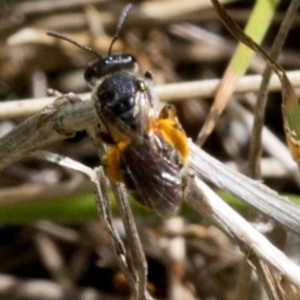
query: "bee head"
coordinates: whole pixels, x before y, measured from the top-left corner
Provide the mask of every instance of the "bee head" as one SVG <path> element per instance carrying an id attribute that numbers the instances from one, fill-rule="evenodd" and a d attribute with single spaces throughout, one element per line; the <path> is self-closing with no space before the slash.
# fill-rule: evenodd
<path id="1" fill-rule="evenodd" d="M 128 4 L 123 10 L 119 19 L 115 35 L 110 45 L 107 56 L 103 57 L 98 53 L 89 47 L 81 45 L 72 39 L 66 36 L 56 32 L 48 32 L 47 34 L 54 37 L 62 39 L 84 50 L 92 53 L 97 56 L 97 60 L 85 69 L 84 76 L 85 80 L 93 87 L 93 98 L 97 112 L 100 117 L 100 119 L 104 112 L 112 118 L 117 117 L 121 119 L 128 124 L 129 122 L 134 120 L 135 98 L 135 94 L 138 88 L 136 80 L 133 75 L 138 72 L 138 65 L 135 58 L 129 54 L 112 54 L 113 45 L 119 38 L 120 31 L 128 12 L 132 5 Z"/>
<path id="2" fill-rule="evenodd" d="M 102 58 L 92 64 L 85 70 L 84 75 L 85 80 L 90 84 L 94 86 L 97 81 L 107 75 L 119 71 L 129 71 L 133 73 L 137 73 L 138 67 L 136 60 L 132 55 L 126 54 L 118 54 L 116 55 L 110 55 L 104 58 Z"/>
<path id="3" fill-rule="evenodd" d="M 134 126 L 134 118 L 136 107 L 135 103 L 135 99 L 136 93 L 139 88 L 135 77 L 126 72 L 121 71 L 119 72 L 115 72 L 112 76 L 108 76 L 94 89 L 93 94 L 93 98 L 95 105 L 96 110 L 99 116 L 104 115 L 111 119 L 118 118 L 131 127 Z"/>

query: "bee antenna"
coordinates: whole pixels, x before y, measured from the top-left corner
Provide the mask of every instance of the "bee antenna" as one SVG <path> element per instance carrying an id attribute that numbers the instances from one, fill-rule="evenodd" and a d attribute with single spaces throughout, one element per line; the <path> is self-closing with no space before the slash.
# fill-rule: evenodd
<path id="1" fill-rule="evenodd" d="M 116 32 L 110 45 L 108 53 L 108 56 L 112 55 L 111 54 L 114 43 L 119 39 L 119 35 L 122 28 L 124 22 L 127 16 L 129 11 L 132 7 L 133 5 L 130 3 L 129 3 L 123 9 L 118 21 Z"/>
<path id="2" fill-rule="evenodd" d="M 69 37 L 66 36 L 60 33 L 51 31 L 46 33 L 48 34 L 47 35 L 64 40 L 86 51 L 88 51 L 92 53 L 98 57 L 100 59 L 102 59 L 101 55 L 91 48 L 87 46 L 83 46 L 81 45 L 77 42 Z"/>

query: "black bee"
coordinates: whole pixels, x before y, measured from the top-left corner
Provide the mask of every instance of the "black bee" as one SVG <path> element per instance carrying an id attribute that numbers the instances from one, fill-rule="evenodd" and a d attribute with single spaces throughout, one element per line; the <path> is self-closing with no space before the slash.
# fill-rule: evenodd
<path id="1" fill-rule="evenodd" d="M 102 57 L 96 52 L 88 47 L 84 47 L 69 38 L 58 33 L 48 32 L 49 35 L 66 40 L 79 47 L 97 55 L 98 60 L 85 69 L 84 78 L 92 87 L 92 97 L 96 111 L 104 128 L 99 134 L 102 140 L 111 146 L 103 158 L 102 162 L 105 172 L 109 178 L 118 182 L 123 182 L 137 201 L 153 210 L 160 216 L 168 216 L 177 213 L 183 198 L 183 192 L 182 173 L 188 153 L 187 138 L 176 116 L 175 106 L 166 105 L 157 118 L 153 106 L 155 96 L 152 91 L 153 80 L 149 72 L 142 74 L 134 57 L 128 54 L 112 54 L 113 44 L 118 38 L 121 27 L 131 5 L 130 3 L 124 9 L 119 20 L 116 33 L 106 57 Z"/>

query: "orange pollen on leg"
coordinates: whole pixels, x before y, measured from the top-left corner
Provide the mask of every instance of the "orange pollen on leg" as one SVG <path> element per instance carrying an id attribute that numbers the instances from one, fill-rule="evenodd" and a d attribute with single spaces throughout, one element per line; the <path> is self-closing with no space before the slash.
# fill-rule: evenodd
<path id="1" fill-rule="evenodd" d="M 106 174 L 109 178 L 117 182 L 124 182 L 123 177 L 120 170 L 120 150 L 117 146 L 113 146 L 113 147 L 109 149 L 105 155 L 103 156 L 102 161 L 103 167 Z"/>
<path id="2" fill-rule="evenodd" d="M 184 164 L 186 164 L 186 162 L 188 154 L 189 148 L 188 150 L 187 139 L 185 133 L 181 127 L 179 123 L 176 122 L 171 119 L 159 119 L 158 123 L 164 138 L 170 145 L 178 151 L 182 158 Z"/>

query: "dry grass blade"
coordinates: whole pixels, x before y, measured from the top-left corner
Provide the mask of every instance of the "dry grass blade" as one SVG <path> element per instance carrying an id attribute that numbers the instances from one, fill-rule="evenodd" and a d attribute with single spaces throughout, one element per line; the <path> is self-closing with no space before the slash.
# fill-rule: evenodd
<path id="1" fill-rule="evenodd" d="M 258 53 L 260 53 L 263 57 L 273 69 L 278 76 L 281 82 L 282 86 L 282 112 L 284 120 L 284 126 L 286 135 L 286 139 L 291 152 L 292 156 L 295 161 L 298 161 L 299 156 L 300 152 L 300 147 L 299 143 L 300 137 L 299 126 L 297 126 L 299 122 L 300 108 L 299 102 L 295 93 L 294 89 L 285 72 L 282 67 L 275 62 L 264 50 L 249 37 L 245 35 L 241 29 L 237 25 L 227 14 L 220 4 L 216 0 L 212 0 L 213 3 L 224 24 L 231 33 L 239 40 Z"/>
<path id="2" fill-rule="evenodd" d="M 251 257 L 252 253 L 257 257 L 262 259 L 277 270 L 282 276 L 286 278 L 298 288 L 300 288 L 300 267 L 296 265 L 291 261 L 279 250 L 268 241 L 262 234 L 257 231 L 237 213 L 233 210 L 212 191 L 207 185 L 195 177 L 190 186 L 191 189 L 187 196 L 187 201 L 199 214 L 203 214 L 208 218 L 222 230 L 237 242 L 243 252 Z"/>
<path id="3" fill-rule="evenodd" d="M 128 198 L 123 186 L 111 182 L 119 206 L 132 255 L 129 258 L 123 244 L 117 235 L 113 227 L 112 222 L 111 208 L 109 204 L 109 200 L 107 194 L 107 187 L 105 181 L 105 175 L 100 171 L 94 171 L 84 165 L 66 157 L 45 151 L 35 151 L 30 154 L 30 156 L 40 159 L 49 161 L 74 170 L 82 172 L 89 177 L 96 186 L 98 209 L 100 217 L 109 232 L 112 239 L 112 244 L 115 250 L 116 257 L 119 258 L 120 265 L 126 276 L 128 281 L 131 285 L 132 290 L 135 290 L 139 300 L 140 299 L 150 300 L 152 298 L 147 291 L 147 265 L 132 213 L 129 207 Z M 52 271 L 59 276 L 60 270 L 55 270 Z M 101 173 L 101 177 L 97 176 Z"/>
<path id="4" fill-rule="evenodd" d="M 166 85 L 155 86 L 154 90 L 157 94 L 160 100 L 164 102 L 173 102 L 194 97 L 213 97 L 220 83 L 220 79 L 209 79 L 206 80 L 166 84 Z M 38 112 L 55 101 L 56 97 L 47 97 L 45 98 L 15 100 L 3 102 L 0 103 L 0 119 L 9 119 L 23 117 L 27 117 Z M 258 91 L 262 80 L 262 75 L 249 75 L 241 78 L 235 89 L 234 93 L 239 94 Z M 295 88 L 300 87 L 300 71 L 291 71 L 286 74 Z M 281 90 L 281 84 L 277 76 L 273 75 L 270 80 L 269 91 L 276 91 Z M 90 93 L 86 93 L 82 94 L 76 95 L 84 101 L 90 100 Z M 65 95 L 66 99 L 69 95 Z"/>
<path id="5" fill-rule="evenodd" d="M 91 102 L 78 102 L 62 107 L 62 110 L 59 105 L 56 112 L 53 111 L 45 116 L 47 109 L 25 121 L 0 140 L 0 168 L 3 168 L 27 155 L 28 152 L 35 150 L 49 144 L 58 139 L 68 138 L 70 133 L 80 130 L 84 130 L 97 122 L 97 118 Z M 232 171 L 197 147 L 190 142 L 191 153 L 189 159 L 190 166 L 200 177 L 203 176 L 221 189 L 229 192 L 248 204 L 294 231 L 300 232 L 300 208 L 260 183 L 252 180 L 236 172 Z"/>
<path id="6" fill-rule="evenodd" d="M 97 118 L 91 102 L 77 102 L 76 105 L 62 106 L 56 102 L 51 105 L 46 107 L 40 112 L 24 121 L 11 132 L 1 139 L 0 152 L 0 169 L 23 156 L 27 152 L 41 147 L 46 143 L 44 142 L 50 143 L 55 140 L 71 137 L 76 132 L 88 127 L 90 121 L 95 122 Z M 64 101 L 68 101 L 68 95 L 63 96 Z M 73 111 L 76 106 L 78 110 Z M 60 96 L 59 101 L 62 99 Z"/>
<path id="7" fill-rule="evenodd" d="M 121 269 L 124 273 L 128 282 L 131 287 L 133 291 L 136 290 L 135 281 L 136 280 L 135 275 L 133 271 L 130 267 L 130 261 L 128 258 L 127 252 L 123 243 L 119 235 L 113 226 L 111 208 L 110 203 L 108 197 L 107 188 L 108 190 L 106 179 L 104 174 L 102 170 L 99 168 L 95 170 L 95 177 L 91 178 L 94 183 L 96 187 L 97 192 L 96 197 L 96 202 L 98 213 L 100 217 L 103 222 L 105 227 L 111 238 L 112 246 Z"/>
<path id="8" fill-rule="evenodd" d="M 261 183 L 253 180 L 226 167 L 193 144 L 189 143 L 191 151 L 189 158 L 189 166 L 200 178 L 204 178 L 219 188 L 235 196 L 245 203 L 254 208 L 292 230 L 300 233 L 300 211 L 299 207 L 286 199 L 278 195 L 277 193 Z"/>
<path id="9" fill-rule="evenodd" d="M 277 117 L 267 120 L 263 130 L 269 134 L 263 145 L 268 177 L 264 177 L 265 184 L 250 179 L 229 169 L 226 165 L 236 165 L 243 173 L 248 151 L 254 94 L 259 88 L 262 77 L 258 75 L 244 76 L 235 89 L 237 101 L 230 102 L 220 119 L 204 150 L 189 142 L 188 168 L 195 177 L 185 192 L 188 201 L 177 218 L 160 219 L 151 212 L 130 199 L 130 207 L 124 186 L 109 182 L 100 165 L 105 162 L 103 144 L 99 140 L 101 126 L 90 95 L 95 96 L 96 86 L 91 95 L 82 73 L 94 57 L 70 44 L 46 36 L 45 31 L 56 31 L 94 49 L 102 56 L 107 55 L 120 13 L 124 5 L 123 1 L 75 0 L 69 6 L 66 0 L 47 1 L 37 5 L 31 0 L 15 2 L 5 2 L 4 19 L 0 20 L 2 34 L 0 95 L 3 100 L 0 104 L 0 202 L 6 202 L 0 210 L 1 228 L 0 255 L 6 258 L 0 264 L 0 273 L 19 274 L 14 271 L 36 278 L 42 277 L 31 265 L 42 267 L 46 275 L 62 285 L 45 285 L 45 293 L 36 294 L 36 288 L 44 288 L 40 282 L 19 280 L 0 276 L 0 298 L 19 299 L 23 298 L 46 299 L 48 295 L 54 299 L 92 299 L 111 299 L 105 294 L 90 292 L 76 287 L 87 286 L 113 293 L 113 298 L 140 299 L 216 299 L 232 298 L 240 264 L 243 258 L 248 266 L 257 271 L 260 280 L 252 282 L 258 290 L 262 283 L 269 287 L 268 294 L 271 299 L 296 299 L 300 284 L 299 268 L 262 236 L 260 230 L 270 237 L 273 228 L 282 223 L 287 229 L 295 232 L 291 244 L 300 231 L 300 209 L 280 194 L 290 193 L 299 187 L 299 172 L 281 139 L 281 132 L 275 128 Z M 124 25 L 120 38 L 111 52 L 134 55 L 143 75 L 148 69 L 153 73 L 156 85 L 152 92 L 162 101 L 175 101 L 179 119 L 188 136 L 196 140 L 220 81 L 220 77 L 233 49 L 230 35 L 225 31 L 209 1 L 190 0 L 150 1 L 136 2 Z M 227 206 L 227 201 L 243 214 L 249 205 L 272 219 L 264 226 L 251 225 Z M 251 13 L 249 3 L 229 0 L 220 3 L 231 2 L 230 13 L 239 24 L 246 24 Z M 295 44 L 283 52 L 282 63 L 300 70 Z M 274 32 L 286 14 L 281 4 L 272 21 L 270 31 Z M 43 224 L 31 224 L 42 218 L 61 223 L 69 232 Z M 300 71 L 286 73 L 294 87 L 300 87 Z M 271 80 L 272 90 L 281 90 L 281 84 L 276 73 Z M 250 68 L 261 71 L 264 61 L 258 56 Z M 46 97 L 47 87 L 76 94 L 48 93 L 56 97 Z M 212 185 L 225 200 L 218 198 L 199 178 Z M 147 175 L 149 160 L 143 158 L 136 166 L 142 165 Z M 160 173 L 161 183 L 169 183 L 165 171 Z M 120 171 L 131 172 L 123 161 Z M 75 296 L 71 295 L 65 285 L 72 286 Z M 277 108 L 277 92 L 271 107 Z M 294 258 L 295 253 L 288 248 L 288 256 Z M 101 222 L 96 218 L 95 201 Z M 261 1 L 267 5 L 279 0 Z M 222 42 L 215 43 L 214 37 L 221 37 Z M 206 228 L 206 221 L 213 224 L 210 228 Z M 293 243 L 296 253 L 299 246 Z M 17 118 L 30 117 L 24 121 Z M 6 204 L 12 199 L 14 205 Z"/>
<path id="10" fill-rule="evenodd" d="M 53 281 L 32 279 L 26 280 L 21 280 L 16 277 L 7 275 L 0 274 L 0 279 L 1 283 L 0 292 L 0 296 L 4 299 L 9 299 L 13 300 L 18 299 L 27 299 L 38 300 L 42 299 L 47 300 L 58 300 L 81 299 L 100 300 L 98 299 L 115 300 L 125 300 L 129 298 L 123 296 L 118 296 L 100 292 L 95 289 L 91 288 L 78 288 L 73 286 L 71 287 L 64 287 Z"/>
<path id="11" fill-rule="evenodd" d="M 260 178 L 260 169 L 261 147 L 262 128 L 264 123 L 266 105 L 267 103 L 268 87 L 272 72 L 272 67 L 268 64 L 263 73 L 263 79 L 258 93 L 257 100 L 254 113 L 255 117 L 252 131 L 249 155 L 249 169 L 251 177 L 258 179 Z M 281 51 L 286 38 L 296 16 L 300 4 L 300 0 L 292 0 L 283 21 L 277 34 L 272 47 L 270 51 L 270 56 L 276 61 Z"/>
<path id="12" fill-rule="evenodd" d="M 269 298 L 269 299 L 280 300 L 295 300 L 299 299 L 299 289 L 288 280 L 277 270 L 267 264 L 264 260 L 253 256 L 249 259 L 255 267 L 258 272 L 257 273 L 260 280 L 264 283 L 264 287 L 266 288 L 266 292 Z"/>
<path id="13" fill-rule="evenodd" d="M 127 255 L 127 269 L 123 266 L 127 280 L 131 283 L 131 288 L 135 293 L 138 299 L 147 300 L 151 300 L 152 298 L 147 289 L 147 280 L 148 268 L 145 256 L 137 229 L 132 212 L 130 208 L 128 197 L 127 193 L 123 184 L 116 183 L 110 180 L 110 185 L 115 196 L 128 241 L 128 245 L 131 255 Z M 111 209 L 107 195 L 107 186 L 104 177 L 105 177 L 104 173 L 99 170 L 98 173 L 102 172 L 102 179 L 99 178 L 103 189 L 102 193 L 105 197 L 106 209 L 107 213 L 105 214 L 103 209 L 100 209 L 103 201 L 99 194 L 97 200 L 101 219 L 105 219 L 107 214 L 111 217 Z M 93 142 L 98 150 L 98 154 L 102 157 L 106 152 L 106 147 L 98 140 L 93 126 L 90 126 L 87 131 Z M 96 183 L 97 187 L 98 183 Z"/>
<path id="14" fill-rule="evenodd" d="M 290 150 L 294 159 L 298 160 L 297 131 L 297 119 L 293 112 L 299 115 L 300 107 L 295 92 L 284 70 L 274 60 L 278 55 L 287 32 L 288 25 L 291 25 L 292 16 L 295 16 L 295 12 L 300 3 L 299 1 L 293 1 L 286 16 L 284 24 L 282 24 L 280 32 L 276 39 L 276 43 L 271 54 L 274 58 L 270 57 L 261 47 L 241 30 L 237 25 L 226 13 L 217 0 L 212 0 L 213 3 L 220 17 L 227 28 L 237 39 L 245 44 L 251 49 L 261 54 L 268 63 L 271 68 L 275 71 L 281 81 L 282 87 L 282 96 L 283 100 L 282 109 L 284 121 L 284 125 L 286 132 L 286 138 L 288 142 Z M 260 90 L 260 103 L 257 104 L 256 111 L 256 119 L 250 154 L 250 170 L 252 177 L 258 178 L 260 175 L 259 161 L 261 150 L 261 138 L 264 114 L 267 84 L 271 73 L 267 68 L 264 74 L 264 80 L 263 87 L 265 88 Z M 285 297 L 280 296 L 281 285 L 276 285 L 274 280 L 272 280 L 272 274 L 267 268 L 257 267 L 257 274 L 260 277 L 270 299 L 288 299 Z"/>
<path id="15" fill-rule="evenodd" d="M 241 42 L 236 49 L 226 69 L 219 86 L 212 106 L 203 126 L 197 140 L 197 144 L 201 146 L 212 132 L 218 119 L 225 108 L 239 80 L 243 76 L 247 69 L 254 53 Z M 260 43 L 265 35 L 270 25 L 279 1 L 256 1 L 250 18 L 247 23 L 245 30 L 245 33 L 253 38 L 258 43 Z"/>

